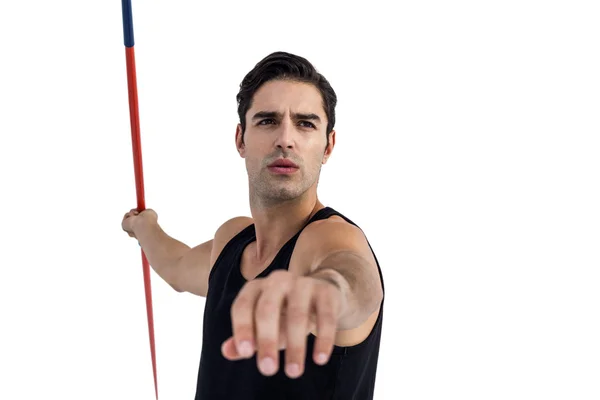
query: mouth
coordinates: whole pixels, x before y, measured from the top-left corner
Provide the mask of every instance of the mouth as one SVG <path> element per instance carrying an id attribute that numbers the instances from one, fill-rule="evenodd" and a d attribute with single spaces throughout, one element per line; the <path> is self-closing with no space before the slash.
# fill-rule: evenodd
<path id="1" fill-rule="evenodd" d="M 297 165 L 291 161 L 287 159 L 279 159 L 268 165 L 269 168 L 289 168 L 298 169 Z"/>
<path id="2" fill-rule="evenodd" d="M 291 161 L 287 159 L 279 159 L 272 163 L 268 165 L 268 169 L 272 172 L 276 174 L 290 174 L 295 172 L 300 168 L 296 164 Z"/>

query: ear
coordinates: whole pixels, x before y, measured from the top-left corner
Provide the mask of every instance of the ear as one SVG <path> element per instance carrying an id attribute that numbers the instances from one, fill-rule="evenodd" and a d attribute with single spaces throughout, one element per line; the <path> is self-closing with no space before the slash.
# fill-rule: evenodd
<path id="1" fill-rule="evenodd" d="M 322 164 L 325 164 L 330 156 L 332 152 L 335 145 L 335 134 L 336 134 L 335 130 L 332 130 L 329 135 L 329 142 L 325 150 L 323 158 Z"/>
<path id="2" fill-rule="evenodd" d="M 243 142 L 243 136 L 241 124 L 238 124 L 236 128 L 235 140 L 236 142 L 236 147 L 241 157 L 244 158 L 245 156 L 245 145 Z"/>

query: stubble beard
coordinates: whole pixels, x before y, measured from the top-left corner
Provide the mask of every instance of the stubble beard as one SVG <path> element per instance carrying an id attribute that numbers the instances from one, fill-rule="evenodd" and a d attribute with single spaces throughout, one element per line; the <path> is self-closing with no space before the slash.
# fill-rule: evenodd
<path id="1" fill-rule="evenodd" d="M 320 167 L 314 174 L 304 175 L 299 178 L 294 175 L 299 174 L 303 174 L 302 170 L 295 172 L 292 176 L 278 175 L 273 175 L 267 170 L 263 170 L 256 176 L 250 176 L 251 193 L 252 199 L 255 204 L 267 207 L 276 205 L 295 200 L 304 195 L 318 180 L 321 168 Z"/>

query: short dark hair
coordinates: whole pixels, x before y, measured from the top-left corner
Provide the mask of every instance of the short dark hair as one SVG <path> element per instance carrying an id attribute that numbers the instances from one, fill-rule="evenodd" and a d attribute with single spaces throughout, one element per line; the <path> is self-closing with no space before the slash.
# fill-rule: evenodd
<path id="1" fill-rule="evenodd" d="M 256 66 L 245 76 L 240 85 L 240 89 L 237 95 L 238 113 L 243 135 L 246 127 L 246 121 L 245 117 L 247 112 L 251 107 L 254 94 L 264 83 L 274 80 L 287 80 L 313 84 L 320 91 L 323 101 L 323 107 L 325 111 L 327 119 L 327 126 L 326 131 L 327 139 L 335 124 L 335 109 L 337 102 L 337 97 L 335 92 L 325 77 L 317 71 L 313 65 L 305 58 L 285 52 L 279 51 L 269 55 L 256 64 Z"/>

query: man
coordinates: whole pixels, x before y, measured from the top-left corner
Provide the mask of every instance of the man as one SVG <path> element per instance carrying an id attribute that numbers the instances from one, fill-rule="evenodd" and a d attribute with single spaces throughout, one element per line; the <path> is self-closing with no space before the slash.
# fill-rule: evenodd
<path id="1" fill-rule="evenodd" d="M 333 152 L 336 96 L 328 81 L 303 57 L 277 51 L 259 62 L 242 81 L 237 99 L 240 122 L 235 133 L 236 150 L 245 161 L 249 182 L 249 198 L 252 217 L 234 217 L 219 226 L 211 240 L 192 248 L 168 236 L 158 225 L 156 212 L 131 210 L 122 221 L 123 229 L 138 240 L 152 268 L 176 290 L 206 297 L 203 325 L 203 344 L 198 376 L 196 400 L 240 399 L 372 399 L 373 395 L 382 324 L 384 288 L 379 264 L 362 230 L 345 216 L 319 202 L 317 186 L 321 168 Z"/>

